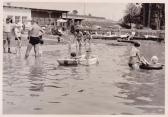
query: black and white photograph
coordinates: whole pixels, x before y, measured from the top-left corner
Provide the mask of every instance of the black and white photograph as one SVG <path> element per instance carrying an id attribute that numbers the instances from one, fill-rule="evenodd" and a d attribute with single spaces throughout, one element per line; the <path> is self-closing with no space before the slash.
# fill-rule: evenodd
<path id="1" fill-rule="evenodd" d="M 166 111 L 165 98 L 165 37 L 165 11 L 166 3 L 142 2 L 91 2 L 84 1 L 80 2 L 52 2 L 48 1 L 43 2 L 38 0 L 31 2 L 3 1 L 2 30 L 3 46 L 2 53 L 2 115 L 12 115 L 16 114 L 21 115 L 45 115 L 49 114 L 54 115 L 165 115 Z"/>

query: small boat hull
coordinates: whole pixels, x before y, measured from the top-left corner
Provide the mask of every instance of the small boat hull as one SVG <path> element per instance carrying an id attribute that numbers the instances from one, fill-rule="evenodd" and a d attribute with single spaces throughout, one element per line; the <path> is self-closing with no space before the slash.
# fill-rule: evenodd
<path id="1" fill-rule="evenodd" d="M 98 62 L 98 58 L 93 56 L 89 58 L 82 58 L 79 60 L 79 64 L 84 65 L 91 65 L 99 63 Z"/>
<path id="2" fill-rule="evenodd" d="M 58 65 L 65 66 L 77 66 L 78 64 L 78 60 L 74 59 L 59 59 L 56 61 L 60 64 Z"/>

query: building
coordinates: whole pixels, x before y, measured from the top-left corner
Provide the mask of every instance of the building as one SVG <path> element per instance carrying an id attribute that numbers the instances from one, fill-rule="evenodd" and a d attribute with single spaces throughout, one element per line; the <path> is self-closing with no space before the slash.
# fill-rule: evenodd
<path id="1" fill-rule="evenodd" d="M 37 21 L 39 25 L 43 26 L 44 25 L 55 25 L 57 24 L 57 20 L 61 18 L 62 18 L 63 14 L 65 14 L 65 17 L 68 12 L 68 11 L 59 10 L 51 9 L 45 9 L 29 8 L 23 7 L 13 6 L 9 4 L 5 5 L 3 5 L 3 20 L 4 22 L 6 18 L 12 18 L 13 22 L 15 23 L 22 22 L 23 24 L 26 23 L 27 19 L 33 19 Z"/>
<path id="2" fill-rule="evenodd" d="M 67 26 L 70 27 L 71 25 L 72 24 L 79 25 L 83 22 L 82 21 L 86 22 L 84 21 L 92 22 L 96 22 L 94 21 L 99 22 L 100 20 L 100 22 L 105 20 L 105 18 L 103 17 L 90 16 L 86 15 L 70 14 L 65 14 L 67 15 L 64 14 L 62 18 L 66 20 L 67 20 Z"/>
<path id="3" fill-rule="evenodd" d="M 16 22 L 22 21 L 20 22 L 25 23 L 27 19 L 30 19 L 31 17 L 31 9 L 29 8 L 18 7 L 10 6 L 3 6 L 3 20 L 4 22 L 6 18 L 12 18 L 13 22 L 18 23 Z"/>

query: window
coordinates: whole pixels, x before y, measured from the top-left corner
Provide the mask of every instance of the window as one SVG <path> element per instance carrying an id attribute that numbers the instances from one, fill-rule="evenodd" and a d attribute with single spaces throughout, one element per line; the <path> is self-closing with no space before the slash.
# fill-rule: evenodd
<path id="1" fill-rule="evenodd" d="M 15 23 L 21 22 L 20 21 L 20 16 L 15 16 Z"/>
<path id="2" fill-rule="evenodd" d="M 27 18 L 26 16 L 22 16 L 22 23 L 24 24 L 26 22 Z"/>

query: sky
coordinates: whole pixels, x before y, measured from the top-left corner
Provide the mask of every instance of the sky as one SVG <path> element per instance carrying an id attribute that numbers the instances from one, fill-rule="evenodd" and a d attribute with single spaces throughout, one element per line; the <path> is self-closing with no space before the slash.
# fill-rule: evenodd
<path id="1" fill-rule="evenodd" d="M 69 11 L 76 10 L 78 11 L 78 14 L 85 15 L 83 14 L 88 15 L 89 13 L 93 16 L 106 17 L 107 19 L 111 19 L 115 21 L 117 21 L 121 19 L 124 16 L 127 3 L 96 3 L 86 3 L 82 2 L 78 3 L 77 2 L 73 3 L 67 3 L 69 2 L 64 3 L 58 2 L 25 2 L 12 2 L 11 5 L 26 7 L 41 8 L 50 8 L 58 10 L 65 10 Z"/>

